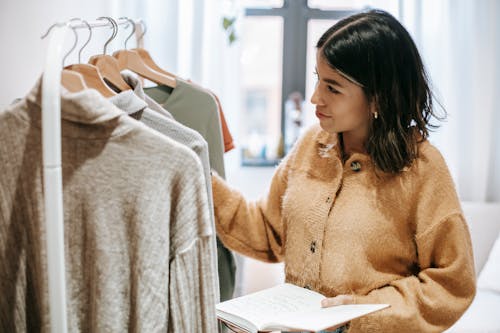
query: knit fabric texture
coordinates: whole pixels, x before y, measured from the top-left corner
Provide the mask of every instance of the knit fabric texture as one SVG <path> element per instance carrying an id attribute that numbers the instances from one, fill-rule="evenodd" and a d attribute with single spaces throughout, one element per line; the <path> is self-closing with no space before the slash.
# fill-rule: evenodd
<path id="1" fill-rule="evenodd" d="M 391 307 L 351 322 L 348 333 L 441 332 L 452 325 L 470 305 L 475 293 L 475 276 L 470 236 L 449 171 L 439 151 L 427 141 L 420 142 L 418 149 L 419 156 L 408 168 L 397 174 L 388 174 L 376 169 L 368 155 L 354 152 L 343 164 L 337 136 L 329 134 L 316 125 L 306 132 L 276 170 L 267 196 L 256 202 L 247 202 L 237 190 L 231 188 L 217 175 L 213 175 L 213 190 L 217 233 L 226 246 L 245 255 L 268 262 L 284 261 L 287 282 L 315 290 L 329 297 L 344 294 L 353 295 L 356 303 L 389 303 Z"/>
<path id="2" fill-rule="evenodd" d="M 172 118 L 164 115 L 168 115 L 168 111 L 163 109 L 145 95 L 138 79 L 126 72 L 122 72 L 122 78 L 134 89 L 120 93 L 108 99 L 131 117 L 140 121 L 149 127 L 181 144 L 185 145 L 193 151 L 201 161 L 204 175 L 204 182 L 207 193 L 210 221 L 203 229 L 203 234 L 199 235 L 198 241 L 204 243 L 205 250 L 191 256 L 194 261 L 191 265 L 196 264 L 201 267 L 190 272 L 190 276 L 175 275 L 179 284 L 189 285 L 191 279 L 199 275 L 201 282 L 200 288 L 196 290 L 185 287 L 181 289 L 190 289 L 192 293 L 196 293 L 200 295 L 191 295 L 199 301 L 199 307 L 206 310 L 197 313 L 200 317 L 184 314 L 184 319 L 200 323 L 206 324 L 205 329 L 199 332 L 212 332 L 215 315 L 215 306 L 219 301 L 219 287 L 217 263 L 217 254 L 216 239 L 213 215 L 213 207 L 208 147 L 207 143 L 199 133 L 179 123 Z M 198 250 L 192 247 L 193 252 Z"/>
<path id="3" fill-rule="evenodd" d="M 120 110 L 94 90 L 90 89 L 75 93 L 63 92 L 61 100 L 62 152 L 65 254 L 68 326 L 69 332 L 201 332 L 200 326 L 209 324 L 190 321 L 190 314 L 206 310 L 199 307 L 197 291 L 202 283 L 196 256 L 206 250 L 206 243 L 199 241 L 199 235 L 205 233 L 210 217 L 201 162 L 190 149 L 150 129 Z M 49 331 L 46 246 L 43 202 L 41 134 L 41 87 L 38 83 L 28 96 L 0 113 L 0 226 L 0 332 Z"/>
<path id="4" fill-rule="evenodd" d="M 146 94 L 170 113 L 177 121 L 201 134 L 208 143 L 210 164 L 212 168 L 218 172 L 221 176 L 225 177 L 224 160 L 224 144 L 220 117 L 216 101 L 211 94 L 200 88 L 181 79 L 176 79 L 177 85 L 172 91 L 170 87 L 161 86 L 143 88 Z"/>
<path id="5" fill-rule="evenodd" d="M 224 163 L 224 146 L 221 132 L 222 130 L 217 104 L 213 96 L 204 89 L 181 79 L 177 79 L 177 85 L 173 90 L 169 87 L 165 86 L 160 86 L 144 88 L 146 95 L 168 111 L 178 122 L 202 135 L 208 144 L 209 158 L 210 168 L 224 178 L 225 176 Z M 223 301 L 232 298 L 235 286 L 235 278 L 236 268 L 234 255 L 217 239 L 218 269 L 220 288 L 220 297 Z M 146 100 L 151 109 L 157 111 L 157 107 L 150 104 L 146 97 Z"/>

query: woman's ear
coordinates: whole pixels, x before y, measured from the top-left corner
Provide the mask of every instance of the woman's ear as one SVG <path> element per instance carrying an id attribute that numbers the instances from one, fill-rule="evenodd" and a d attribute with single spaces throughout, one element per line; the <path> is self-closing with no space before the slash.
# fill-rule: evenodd
<path id="1" fill-rule="evenodd" d="M 369 102 L 369 112 L 370 116 L 374 119 L 377 119 L 379 115 L 379 114 L 376 101 L 375 102 L 375 98 L 371 98 Z"/>

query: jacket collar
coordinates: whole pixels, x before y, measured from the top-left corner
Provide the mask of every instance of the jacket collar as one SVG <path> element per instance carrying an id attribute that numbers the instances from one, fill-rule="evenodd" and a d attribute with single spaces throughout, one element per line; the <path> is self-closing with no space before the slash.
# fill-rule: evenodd
<path id="1" fill-rule="evenodd" d="M 116 107 L 98 92 L 93 89 L 86 89 L 75 93 L 70 92 L 61 86 L 61 118 L 73 122 L 84 124 L 96 124 L 120 117 L 124 113 L 120 109 Z M 42 103 L 42 79 L 40 77 L 35 85 L 26 97 L 28 102 L 40 108 Z"/>
<path id="2" fill-rule="evenodd" d="M 316 158 L 313 165 L 329 164 L 331 169 L 334 165 L 337 167 L 341 167 L 345 170 L 351 170 L 352 163 L 357 162 L 361 164 L 361 170 L 372 169 L 373 164 L 369 155 L 365 153 L 353 153 L 344 163 L 342 160 L 342 156 L 339 137 L 338 133 L 332 134 L 327 132 L 320 128 L 319 129 L 315 138 L 317 151 Z"/>
<path id="3" fill-rule="evenodd" d="M 341 164 L 342 162 L 340 144 L 338 134 L 331 134 L 321 129 L 316 136 L 316 142 L 319 156 L 321 157 L 323 151 L 334 151 L 334 154 L 323 154 L 323 157 L 332 158 L 338 160 Z M 380 170 L 376 170 L 373 162 L 368 154 L 362 153 L 353 153 L 343 164 L 343 169 L 350 168 L 353 162 L 357 162 L 361 163 L 361 170 L 365 170 L 367 169 L 373 172 L 376 172 L 378 177 L 390 177 L 393 175 Z M 422 136 L 415 127 L 412 130 L 414 134 L 420 142 L 419 145 L 419 151 L 423 144 L 427 144 L 427 140 L 422 140 Z M 409 171 L 411 168 L 407 166 L 402 169 L 403 173 Z"/>
<path id="4" fill-rule="evenodd" d="M 120 92 L 116 95 L 109 98 L 112 103 L 120 109 L 124 111 L 128 114 L 134 114 L 138 112 L 142 111 L 147 107 L 147 103 L 142 99 L 132 90 L 128 90 Z"/>
<path id="5" fill-rule="evenodd" d="M 94 89 L 87 89 L 77 92 L 70 92 L 61 86 L 61 113 L 62 125 L 61 129 L 63 137 L 86 138 L 94 139 L 105 138 L 121 134 L 131 129 L 127 124 L 134 121 L 128 117 L 125 113 Z M 26 97 L 23 99 L 27 106 L 26 112 L 20 115 L 35 126 L 41 129 L 42 95 L 42 82 L 41 76 Z"/>
<path id="6" fill-rule="evenodd" d="M 316 141 L 321 145 L 325 146 L 329 144 L 334 144 L 334 145 L 338 144 L 338 135 L 336 134 L 331 134 L 327 132 L 322 129 L 321 128 L 316 137 Z"/>
<path id="7" fill-rule="evenodd" d="M 158 113 L 167 118 L 174 120 L 173 116 L 159 104 L 156 102 L 146 94 L 141 83 L 135 74 L 127 70 L 123 70 L 121 73 L 122 78 L 126 81 L 133 90 L 134 94 L 141 100 L 145 101 L 148 108 Z M 130 112 L 124 109 L 129 114 L 136 113 L 134 111 Z"/>

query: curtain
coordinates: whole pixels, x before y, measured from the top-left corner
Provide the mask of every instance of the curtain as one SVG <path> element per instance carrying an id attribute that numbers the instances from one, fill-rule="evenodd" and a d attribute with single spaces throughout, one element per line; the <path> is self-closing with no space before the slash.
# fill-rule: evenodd
<path id="1" fill-rule="evenodd" d="M 400 18 L 414 37 L 428 70 L 436 96 L 448 113 L 447 120 L 441 124 L 441 128 L 431 134 L 430 139 L 442 152 L 449 166 L 461 200 L 483 202 L 500 202 L 500 135 L 497 130 L 500 119 L 500 108 L 496 100 L 500 92 L 500 23 L 497 16 L 500 12 L 500 2 L 493 0 L 442 0 L 438 1 L 422 0 L 401 1 Z"/>
<path id="2" fill-rule="evenodd" d="M 227 35 L 222 26 L 222 17 L 243 16 L 243 11 L 239 0 L 148 0 L 141 1 L 132 0 L 114 0 L 113 12 L 115 17 L 126 16 L 143 19 L 147 25 L 147 31 L 144 37 L 144 47 L 149 50 L 154 59 L 160 66 L 184 79 L 189 79 L 213 91 L 220 99 L 224 108 L 224 114 L 231 131 L 235 128 L 239 121 L 239 111 L 241 107 L 240 67 L 240 44 L 238 39 L 235 43 L 229 44 Z M 239 158 L 235 149 L 226 155 L 226 172 L 231 174 L 231 170 L 239 167 Z M 128 47 L 135 47 L 132 42 Z"/>

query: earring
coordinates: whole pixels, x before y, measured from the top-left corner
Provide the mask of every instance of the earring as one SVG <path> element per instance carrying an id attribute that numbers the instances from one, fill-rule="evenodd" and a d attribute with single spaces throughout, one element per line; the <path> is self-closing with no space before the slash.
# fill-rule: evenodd
<path id="1" fill-rule="evenodd" d="M 376 110 L 374 113 L 374 119 L 378 119 L 378 113 Z"/>

